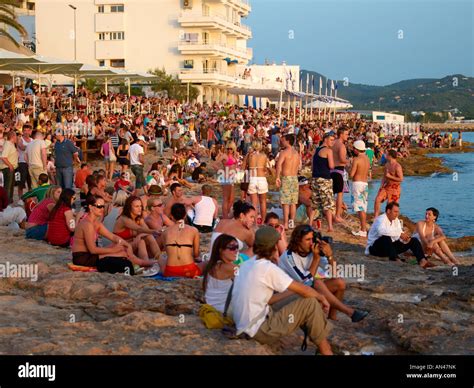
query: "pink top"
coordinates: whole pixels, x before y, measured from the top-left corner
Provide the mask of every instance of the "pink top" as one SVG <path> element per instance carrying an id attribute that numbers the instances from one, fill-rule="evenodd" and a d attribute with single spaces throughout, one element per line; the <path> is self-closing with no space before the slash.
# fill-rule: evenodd
<path id="1" fill-rule="evenodd" d="M 47 207 L 47 206 L 55 201 L 51 198 L 46 198 L 35 206 L 32 211 L 29 218 L 28 217 L 28 222 L 31 223 L 39 225 L 43 225 L 47 223 L 48 221 L 49 215 L 49 211 Z"/>
<path id="2" fill-rule="evenodd" d="M 104 157 L 109 157 L 110 155 L 110 146 L 109 142 L 107 142 L 102 145 L 102 148 L 104 152 Z"/>
<path id="3" fill-rule="evenodd" d="M 226 160 L 225 166 L 232 166 L 236 164 L 237 164 L 237 160 L 231 155 L 228 155 L 227 162 Z"/>

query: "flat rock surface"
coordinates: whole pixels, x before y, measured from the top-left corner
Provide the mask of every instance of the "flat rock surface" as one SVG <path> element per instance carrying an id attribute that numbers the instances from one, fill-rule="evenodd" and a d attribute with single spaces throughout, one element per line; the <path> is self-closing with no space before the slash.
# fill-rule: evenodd
<path id="1" fill-rule="evenodd" d="M 67 266 L 71 256 L 69 251 L 52 247 L 45 243 L 25 240 L 23 232 L 0 227 L 0 265 L 13 264 L 38 264 L 38 280 L 0 277 L 0 354 L 174 354 L 234 354 L 257 355 L 274 354 L 315 354 L 313 345 L 304 353 L 300 349 L 302 334 L 297 333 L 271 346 L 261 345 L 251 340 L 228 340 L 218 331 L 206 330 L 197 315 L 202 298 L 201 283 L 198 279 L 169 282 L 122 275 L 71 272 Z M 386 260 L 364 256 L 361 240 L 348 236 L 346 231 L 339 229 L 334 233 L 337 264 L 359 264 L 364 266 L 364 280 L 347 279 L 346 303 L 355 307 L 370 310 L 369 317 L 356 325 L 340 312 L 329 339 L 337 353 L 412 354 L 474 354 L 473 301 L 473 282 L 474 276 L 473 257 L 462 256 L 463 265 L 456 270 L 443 266 L 425 271 L 415 265 L 390 263 Z M 209 235 L 204 235 L 202 245 L 208 247 Z"/>

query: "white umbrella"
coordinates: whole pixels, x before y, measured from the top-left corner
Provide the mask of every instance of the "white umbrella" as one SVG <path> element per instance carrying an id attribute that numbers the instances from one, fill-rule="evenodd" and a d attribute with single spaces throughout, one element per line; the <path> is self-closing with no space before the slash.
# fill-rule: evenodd
<path id="1" fill-rule="evenodd" d="M 0 48 L 0 69 L 5 71 L 4 67 L 10 65 L 14 65 L 28 63 L 35 63 L 41 62 L 33 56 L 28 56 L 23 54 L 17 53 Z"/>
<path id="2" fill-rule="evenodd" d="M 71 74 L 68 70 L 61 74 L 72 76 L 74 79 L 74 91 L 76 95 L 77 89 L 77 83 L 78 79 L 82 77 L 87 78 L 91 78 L 100 77 L 98 78 L 109 76 L 116 74 L 114 70 L 106 67 L 102 67 L 85 64 L 77 71 Z"/>

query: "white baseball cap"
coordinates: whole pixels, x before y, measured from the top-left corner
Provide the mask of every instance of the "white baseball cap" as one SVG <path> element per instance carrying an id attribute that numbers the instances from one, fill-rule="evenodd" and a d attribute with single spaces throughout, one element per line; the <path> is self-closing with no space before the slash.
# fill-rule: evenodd
<path id="1" fill-rule="evenodd" d="M 353 145 L 354 148 L 360 151 L 365 151 L 366 149 L 366 147 L 364 141 L 360 140 L 358 140 L 354 142 Z"/>
<path id="2" fill-rule="evenodd" d="M 144 137 L 145 136 L 139 135 L 137 138 L 137 140 L 142 141 L 146 141 Z"/>

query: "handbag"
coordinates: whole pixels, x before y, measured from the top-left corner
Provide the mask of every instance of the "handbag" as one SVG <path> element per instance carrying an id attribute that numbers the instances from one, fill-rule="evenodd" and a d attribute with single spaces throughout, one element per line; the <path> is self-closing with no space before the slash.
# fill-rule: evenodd
<path id="1" fill-rule="evenodd" d="M 111 148 L 110 156 L 109 158 L 110 162 L 116 162 L 117 160 L 117 156 L 116 158 L 115 150 L 114 152 Z"/>

